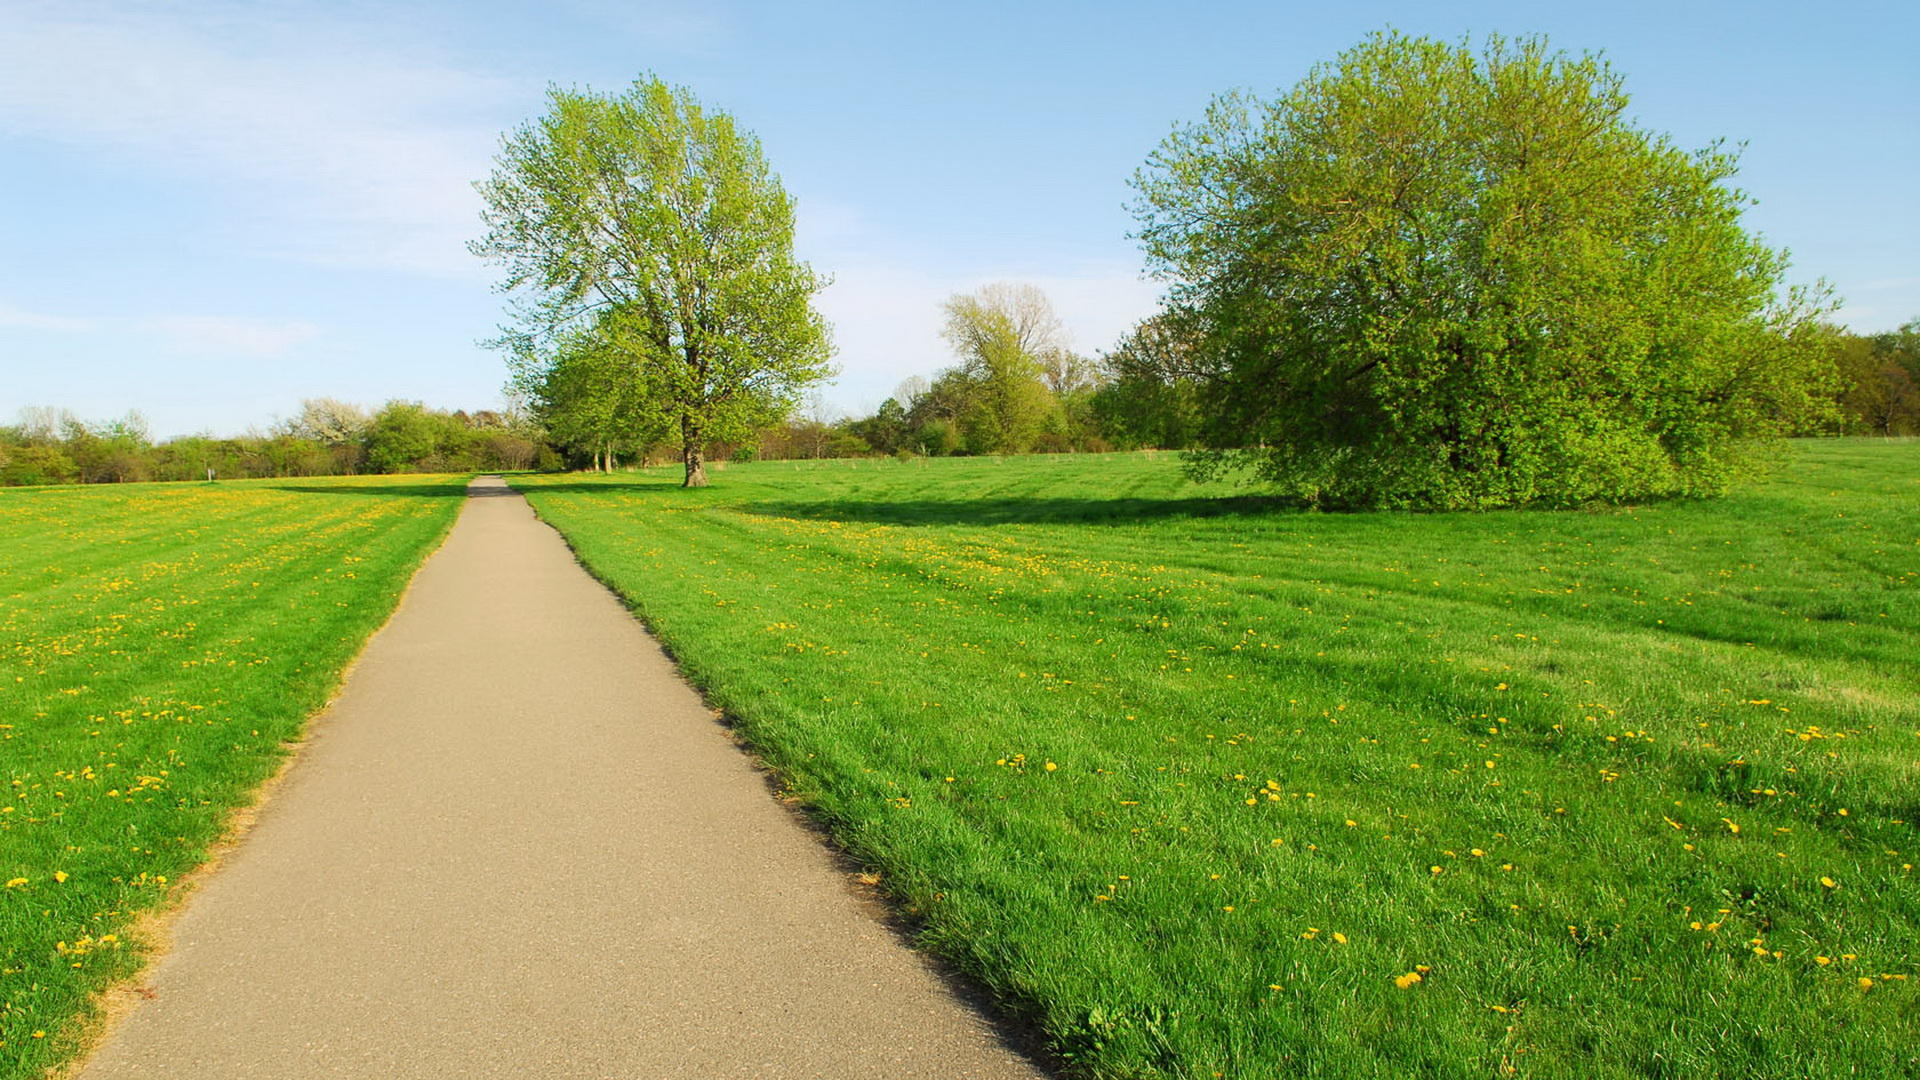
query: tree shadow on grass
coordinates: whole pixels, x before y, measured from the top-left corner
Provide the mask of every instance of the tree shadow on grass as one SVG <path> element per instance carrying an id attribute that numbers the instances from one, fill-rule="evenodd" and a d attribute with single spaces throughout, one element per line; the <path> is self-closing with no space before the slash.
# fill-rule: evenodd
<path id="1" fill-rule="evenodd" d="M 1123 525 L 1169 520 L 1290 515 L 1306 512 L 1300 501 L 1268 496 L 1230 496 L 1210 498 L 1136 498 L 1022 497 L 955 500 L 915 499 L 867 502 L 839 501 L 758 501 L 739 505 L 739 511 L 760 516 L 859 522 L 907 526 L 1037 524 Z"/>
<path id="2" fill-rule="evenodd" d="M 921 498 L 905 499 L 812 500 L 760 498 L 731 503 L 724 481 L 705 489 L 685 490 L 677 480 L 638 479 L 571 481 L 541 484 L 526 491 L 528 495 L 618 493 L 632 495 L 649 493 L 665 498 L 681 498 L 759 517 L 794 518 L 907 526 L 1041 524 L 1123 525 L 1161 520 L 1284 515 L 1303 513 L 1309 508 L 1301 500 L 1272 496 L 1232 496 L 1172 498 L 1010 497 L 954 499 Z"/>
<path id="3" fill-rule="evenodd" d="M 426 484 L 362 485 L 343 483 L 335 485 L 303 484 L 272 484 L 273 490 L 310 494 L 431 498 L 464 498 L 470 495 L 479 497 L 515 494 L 511 489 L 476 489 L 470 492 L 463 484 L 451 483 L 440 485 Z"/>

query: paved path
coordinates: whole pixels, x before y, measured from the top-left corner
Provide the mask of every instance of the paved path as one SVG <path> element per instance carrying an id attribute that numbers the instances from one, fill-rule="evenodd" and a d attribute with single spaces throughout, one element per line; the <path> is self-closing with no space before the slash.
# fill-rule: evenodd
<path id="1" fill-rule="evenodd" d="M 1038 1078 L 863 906 L 818 840 L 772 799 L 760 777 L 625 609 L 577 566 L 562 541 L 498 480 L 481 481 L 443 548 L 422 568 L 393 622 L 374 639 L 247 838 L 191 900 L 173 928 L 174 949 L 146 977 L 153 994 L 120 1023 L 81 1075 L 86 1079 L 396 1078 Z"/>

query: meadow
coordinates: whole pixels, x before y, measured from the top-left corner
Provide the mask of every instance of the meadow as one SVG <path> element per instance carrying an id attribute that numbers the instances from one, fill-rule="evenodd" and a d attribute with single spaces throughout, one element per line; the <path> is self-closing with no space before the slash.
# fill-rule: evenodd
<path id="1" fill-rule="evenodd" d="M 0 1072 L 0 1079 L 34 1077 L 75 1053 L 89 1033 L 97 993 L 137 971 L 150 944 L 139 931 L 141 916 L 167 906 L 264 779 L 273 773 L 366 639 L 390 614 L 413 571 L 449 528 L 461 503 L 465 478 L 412 476 L 24 489 L 0 492 Z"/>
<path id="2" fill-rule="evenodd" d="M 680 490 L 675 470 L 513 480 L 591 569 L 623 594 L 800 801 L 894 896 L 926 946 L 985 984 L 1009 1014 L 1037 1028 L 1070 1074 L 1094 1077 L 1752 1077 L 1920 1075 L 1920 443 L 1829 441 L 1797 444 L 1775 478 L 1728 499 L 1561 512 L 1319 514 L 1184 480 L 1172 455 L 734 464 L 707 490 Z"/>

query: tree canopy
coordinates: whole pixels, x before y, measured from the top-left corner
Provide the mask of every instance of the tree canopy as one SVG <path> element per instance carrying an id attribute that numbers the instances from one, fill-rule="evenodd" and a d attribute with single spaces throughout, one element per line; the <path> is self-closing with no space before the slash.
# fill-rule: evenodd
<path id="1" fill-rule="evenodd" d="M 793 202 L 769 167 L 758 141 L 725 113 L 706 109 L 689 92 L 648 76 L 618 95 L 551 88 L 546 114 L 506 136 L 491 177 L 477 185 L 485 203 L 486 235 L 472 250 L 504 267 L 503 289 L 518 295 L 517 320 L 503 339 L 520 363 L 526 386 L 556 395 L 544 403 L 547 414 L 603 439 L 649 412 L 675 430 L 681 443 L 688 487 L 705 485 L 704 452 L 709 441 L 739 439 L 790 409 L 804 388 L 830 374 L 829 330 L 811 300 L 827 282 L 793 255 Z"/>
<path id="2" fill-rule="evenodd" d="M 1268 102 L 1242 92 L 1216 98 L 1201 121 L 1171 134 L 1135 178 L 1139 235 L 1155 272 L 1170 282 L 1170 317 L 1192 341 L 1206 452 L 1194 460 L 1200 473 L 1243 464 L 1287 493 L 1331 505 L 1478 507 L 1719 492 L 1758 461 L 1769 436 L 1801 428 L 1832 401 L 1821 292 L 1782 290 L 1786 259 L 1740 225 L 1747 197 L 1731 186 L 1737 155 L 1717 144 L 1691 154 L 1628 121 L 1624 80 L 1599 58 L 1551 51 L 1543 39 L 1489 39 L 1482 49 L 1384 32 L 1314 70 L 1290 92 Z"/>

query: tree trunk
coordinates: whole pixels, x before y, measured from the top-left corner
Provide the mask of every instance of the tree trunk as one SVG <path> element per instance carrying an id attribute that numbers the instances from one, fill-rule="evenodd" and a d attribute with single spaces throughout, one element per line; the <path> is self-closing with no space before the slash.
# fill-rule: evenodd
<path id="1" fill-rule="evenodd" d="M 709 485 L 704 462 L 702 433 L 690 418 L 682 418 L 683 446 L 683 458 L 685 466 L 684 488 L 704 487 Z"/>

